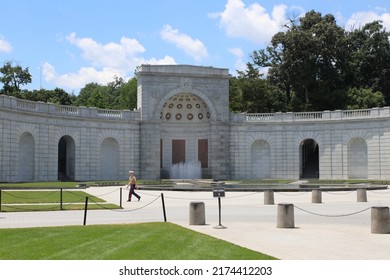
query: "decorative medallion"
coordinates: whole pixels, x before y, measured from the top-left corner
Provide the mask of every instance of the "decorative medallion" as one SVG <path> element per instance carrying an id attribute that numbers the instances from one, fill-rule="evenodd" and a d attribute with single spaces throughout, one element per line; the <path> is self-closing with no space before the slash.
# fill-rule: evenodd
<path id="1" fill-rule="evenodd" d="M 180 109 L 182 108 L 182 104 L 177 104 L 177 108 Z"/>
<path id="2" fill-rule="evenodd" d="M 189 113 L 188 115 L 187 113 L 187 118 L 188 120 L 192 120 L 193 118 L 193 114 Z"/>
<path id="3" fill-rule="evenodd" d="M 166 114 L 166 118 L 168 121 L 171 117 L 171 114 L 169 113 Z"/>
<path id="4" fill-rule="evenodd" d="M 198 117 L 201 121 L 203 119 L 203 115 L 204 114 L 200 113 L 199 112 Z"/>
<path id="5" fill-rule="evenodd" d="M 181 120 L 182 116 L 180 113 L 177 113 L 175 117 L 176 119 L 177 120 Z"/>
<path id="6" fill-rule="evenodd" d="M 188 104 L 186 105 L 187 109 L 191 109 L 192 107 L 192 105 L 190 104 Z"/>

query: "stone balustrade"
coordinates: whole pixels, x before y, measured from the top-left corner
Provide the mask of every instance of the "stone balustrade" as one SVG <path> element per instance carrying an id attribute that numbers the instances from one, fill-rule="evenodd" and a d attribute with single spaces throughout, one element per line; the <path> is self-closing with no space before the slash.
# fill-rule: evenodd
<path id="1" fill-rule="evenodd" d="M 377 108 L 354 110 L 342 110 L 315 112 L 289 112 L 283 113 L 279 112 L 273 113 L 245 113 L 239 114 L 231 113 L 230 117 L 231 121 L 242 122 L 288 122 L 311 121 L 347 120 L 356 119 L 379 118 L 390 117 L 390 107 L 385 107 L 381 108 Z M 49 103 L 30 101 L 4 95 L 0 95 L 0 107 L 25 111 L 30 111 L 40 113 L 63 115 L 87 118 L 101 118 L 135 120 L 140 118 L 140 111 L 121 110 L 99 109 L 95 108 L 79 107 L 60 105 Z"/>
<path id="2" fill-rule="evenodd" d="M 374 118 L 386 118 L 390 117 L 390 107 L 385 107 L 381 108 L 377 108 L 354 110 L 337 110 L 333 111 L 313 112 L 291 112 L 283 113 L 279 112 L 273 113 L 266 113 L 244 114 L 246 122 L 285 122 L 308 121 L 318 121 L 341 120 L 359 119 Z"/>
<path id="3" fill-rule="evenodd" d="M 4 95 L 0 95 L 0 107 L 2 108 L 46 114 L 57 115 L 62 115 L 72 117 L 76 117 L 96 119 L 101 118 L 124 120 L 140 120 L 140 111 L 121 110 L 117 110 L 103 109 L 82 107 L 68 106 L 55 104 L 51 103 L 37 102 L 26 100 L 16 98 Z"/>

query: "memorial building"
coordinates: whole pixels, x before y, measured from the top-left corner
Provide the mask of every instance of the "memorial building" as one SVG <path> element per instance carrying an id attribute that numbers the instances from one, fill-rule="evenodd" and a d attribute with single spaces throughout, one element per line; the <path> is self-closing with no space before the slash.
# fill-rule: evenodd
<path id="1" fill-rule="evenodd" d="M 186 65 L 141 65 L 136 72 L 138 82 L 137 97 L 137 109 L 133 111 L 75 107 L 23 100 L 0 94 L 0 182 L 47 181 L 65 180 L 84 181 L 111 180 L 126 180 L 130 169 L 135 171 L 139 179 L 194 178 L 226 180 L 231 179 L 303 179 L 308 178 L 331 179 L 390 179 L 390 107 L 345 111 L 299 112 L 252 114 L 229 112 L 229 83 L 230 75 L 227 69 Z"/>

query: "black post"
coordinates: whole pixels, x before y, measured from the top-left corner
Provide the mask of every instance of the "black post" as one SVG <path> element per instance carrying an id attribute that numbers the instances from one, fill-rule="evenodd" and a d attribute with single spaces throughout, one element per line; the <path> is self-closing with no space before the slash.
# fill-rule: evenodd
<path id="1" fill-rule="evenodd" d="M 221 224 L 221 198 L 222 197 L 218 196 L 218 200 L 219 216 L 219 224 L 213 228 L 217 229 L 226 229 L 226 227 Z"/>
<path id="2" fill-rule="evenodd" d="M 63 210 L 63 190 L 61 187 L 60 192 L 60 209 Z"/>
<path id="3" fill-rule="evenodd" d="M 222 198 L 218 197 L 218 201 L 219 213 L 219 226 L 221 226 L 221 199 Z"/>
<path id="4" fill-rule="evenodd" d="M 164 197 L 163 193 L 161 193 L 162 205 L 163 208 L 164 222 L 167 222 L 166 213 L 165 206 Z"/>
<path id="5" fill-rule="evenodd" d="M 120 189 L 120 208 L 122 208 L 122 186 Z"/>
<path id="6" fill-rule="evenodd" d="M 88 202 L 88 197 L 87 195 L 85 202 L 84 218 L 83 226 L 84 225 L 85 227 L 86 223 L 87 214 Z"/>

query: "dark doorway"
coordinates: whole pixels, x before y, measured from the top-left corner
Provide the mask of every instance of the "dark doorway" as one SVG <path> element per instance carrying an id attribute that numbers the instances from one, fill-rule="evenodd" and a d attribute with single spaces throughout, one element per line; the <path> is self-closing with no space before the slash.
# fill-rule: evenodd
<path id="1" fill-rule="evenodd" d="M 60 140 L 58 146 L 58 180 L 63 181 L 71 181 L 75 180 L 75 143 L 72 137 L 68 136 L 63 136 Z"/>
<path id="2" fill-rule="evenodd" d="M 172 142 L 172 164 L 185 163 L 185 140 L 177 140 L 173 139 Z"/>
<path id="3" fill-rule="evenodd" d="M 312 139 L 306 139 L 301 143 L 300 148 L 300 178 L 303 179 L 310 179 L 308 178 L 318 179 L 319 177 L 319 149 L 318 145 L 316 141 Z"/>

